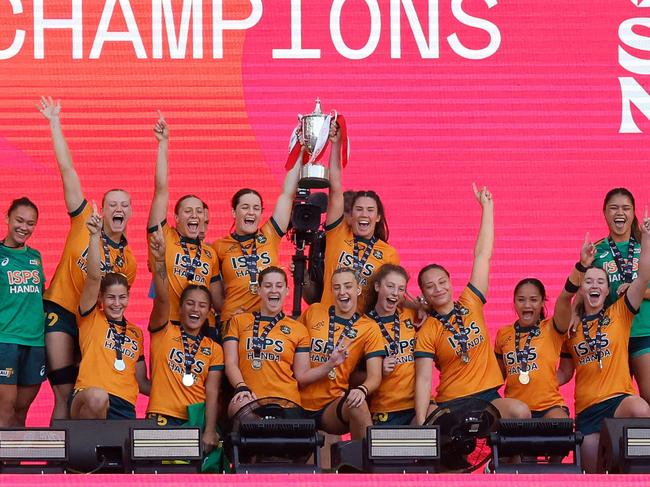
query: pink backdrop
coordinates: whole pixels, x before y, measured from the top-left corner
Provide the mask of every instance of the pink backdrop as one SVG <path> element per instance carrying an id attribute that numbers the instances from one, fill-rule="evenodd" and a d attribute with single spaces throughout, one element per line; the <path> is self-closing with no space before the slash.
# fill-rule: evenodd
<path id="1" fill-rule="evenodd" d="M 392 0 L 304 1 L 300 20 L 290 12 L 301 5 L 298 0 L 128 1 L 0 1 L 0 207 L 25 194 L 40 205 L 42 216 L 31 244 L 42 251 L 48 276 L 53 274 L 67 229 L 67 219 L 47 125 L 33 105 L 43 93 L 62 100 L 64 127 L 87 197 L 99 200 L 106 188 L 123 187 L 132 193 L 134 210 L 129 236 L 141 264 L 128 316 L 144 325 L 151 305 L 145 297 L 150 283 L 145 264 L 145 230 L 156 150 L 152 130 L 158 108 L 165 114 L 171 129 L 171 200 L 187 192 L 199 193 L 211 206 L 209 241 L 224 235 L 230 228 L 229 198 L 238 187 L 249 186 L 262 190 L 268 214 L 279 191 L 289 136 L 297 113 L 309 113 L 318 95 L 325 110 L 336 109 L 348 118 L 352 158 L 345 175 L 346 187 L 377 189 L 385 203 L 393 243 L 413 276 L 423 264 L 435 261 L 449 267 L 458 290 L 467 280 L 480 212 L 471 192 L 471 182 L 490 186 L 496 201 L 496 242 L 487 317 L 492 330 L 512 321 L 511 295 L 514 284 L 525 276 L 537 276 L 546 283 L 551 298 L 557 294 L 576 256 L 586 230 L 596 237 L 606 233 L 600 209 L 605 192 L 613 186 L 627 186 L 637 197 L 640 215 L 650 196 L 647 173 L 650 104 L 644 90 L 650 59 L 649 9 L 639 6 L 648 0 L 575 2 L 518 0 Z M 180 19 L 183 8 L 197 5 L 203 16 L 191 29 L 185 52 L 170 50 L 165 20 L 159 25 L 154 6 L 169 5 L 174 15 L 175 36 L 183 37 Z M 31 424 L 46 424 L 52 397 L 45 385 L 30 417 Z M 320 50 L 317 59 L 312 51 L 284 58 L 302 24 L 293 46 Z M 242 29 L 223 31 L 223 53 L 218 50 L 222 17 Z M 55 29 L 43 19 L 66 18 L 73 28 Z M 631 34 L 618 28 L 636 17 Z M 632 122 L 623 116 L 630 96 Z M 292 246 L 285 244 L 284 261 L 288 262 Z M 623 54 L 639 58 L 635 63 L 624 62 Z M 621 83 L 638 89 L 623 93 Z"/>

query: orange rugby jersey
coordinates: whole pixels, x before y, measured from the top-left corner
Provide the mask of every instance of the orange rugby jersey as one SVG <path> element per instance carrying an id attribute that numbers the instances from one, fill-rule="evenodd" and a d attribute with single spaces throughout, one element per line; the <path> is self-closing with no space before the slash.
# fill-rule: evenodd
<path id="1" fill-rule="evenodd" d="M 92 208 L 85 199 L 80 207 L 70 214 L 71 224 L 64 247 L 63 253 L 49 287 L 44 294 L 44 299 L 51 301 L 61 306 L 70 312 L 78 315 L 79 300 L 84 286 L 87 273 L 87 255 L 90 237 L 86 226 L 86 222 L 92 213 Z M 128 243 L 123 238 L 123 256 L 120 251 L 120 244 L 106 238 L 107 245 L 113 272 L 125 274 L 130 286 L 135 279 L 137 266 L 135 258 Z M 102 275 L 109 272 L 109 266 L 106 262 L 102 238 L 100 254 Z"/>
<path id="2" fill-rule="evenodd" d="M 461 359 L 460 346 L 451 334 L 437 318 L 429 317 L 418 332 L 415 357 L 433 358 L 440 372 L 439 383 L 435 397 L 436 402 L 448 401 L 501 386 L 503 380 L 484 319 L 483 310 L 485 299 L 475 287 L 469 284 L 461 293 L 458 301 L 459 305 L 466 309 L 468 313 L 462 317 L 465 329 L 469 327 L 468 346 L 469 363 L 464 363 Z M 452 326 L 458 329 L 453 311 L 447 318 Z"/>
<path id="3" fill-rule="evenodd" d="M 187 239 L 179 234 L 177 230 L 163 221 L 162 225 L 166 248 L 166 255 L 165 260 L 169 284 L 170 320 L 179 321 L 180 294 L 190 284 L 202 285 L 209 288 L 212 283 L 218 280 L 219 272 L 218 262 L 213 248 L 194 239 Z M 196 266 L 192 280 L 187 279 L 187 266 L 192 265 L 197 253 L 200 245 L 200 265 Z M 149 270 L 154 268 L 153 255 L 149 254 Z M 157 227 L 148 228 L 148 233 L 154 232 Z M 184 243 L 189 255 L 185 254 L 182 242 Z"/>
<path id="4" fill-rule="evenodd" d="M 527 404 L 531 411 L 543 411 L 555 406 L 565 406 L 565 402 L 560 393 L 556 374 L 565 335 L 557 331 L 552 318 L 548 318 L 541 321 L 539 325 L 539 335 L 531 337 L 527 364 L 530 382 L 524 385 L 519 381 L 520 363 L 516 356 L 515 343 L 516 335 L 514 325 L 510 325 L 502 328 L 498 331 L 495 343 L 495 352 L 498 359 L 503 361 L 506 372 L 506 380 L 505 397 L 517 399 Z M 524 348 L 531 329 L 522 327 L 518 346 L 520 351 Z"/>
<path id="5" fill-rule="evenodd" d="M 259 370 L 252 369 L 252 361 L 254 352 L 252 340 L 253 334 L 254 315 L 250 312 L 233 316 L 229 322 L 223 341 L 238 340 L 239 365 L 243 378 L 246 384 L 258 398 L 267 397 L 281 397 L 300 404 L 300 394 L 297 382 L 293 373 L 294 354 L 299 353 L 309 353 L 309 334 L 303 324 L 286 316 L 278 322 L 270 332 L 261 347 L 261 356 L 262 366 Z M 274 317 L 261 316 L 258 336 L 262 336 L 264 329 Z"/>
<path id="6" fill-rule="evenodd" d="M 213 244 L 220 267 L 221 277 L 224 285 L 225 301 L 221 311 L 221 320 L 225 321 L 231 318 L 234 311 L 241 307 L 247 312 L 260 311 L 260 299 L 258 295 L 250 292 L 250 278 L 247 263 L 246 255 L 251 255 L 254 237 L 257 257 L 258 276 L 262 270 L 272 265 L 279 266 L 279 252 L 281 239 L 284 235 L 272 217 L 262 226 L 256 234 L 241 236 L 233 234 L 218 240 Z"/>
<path id="7" fill-rule="evenodd" d="M 331 288 L 331 280 L 333 272 L 340 267 L 354 268 L 354 236 L 350 226 L 343 217 L 326 227 L 326 245 L 324 271 L 324 288 L 321 303 L 329 306 L 334 303 L 334 299 Z M 372 275 L 385 263 L 399 265 L 399 257 L 396 250 L 391 246 L 382 240 L 377 240 L 366 262 L 361 271 L 361 284 L 363 291 L 359 297 L 357 309 L 363 313 L 365 289 Z M 359 238 L 359 258 L 362 258 L 369 242 L 367 239 Z"/>
<path id="8" fill-rule="evenodd" d="M 91 387 L 98 387 L 103 389 L 108 393 L 119 397 L 132 404 L 136 403 L 139 388 L 136 378 L 136 363 L 144 358 L 143 336 L 141 330 L 134 324 L 127 322 L 125 338 L 122 346 L 125 369 L 121 372 L 114 368 L 116 357 L 116 343 L 113 332 L 103 311 L 96 306 L 91 310 L 78 318 L 79 332 L 79 342 L 82 356 L 77 380 L 74 389 L 85 389 Z M 121 332 L 122 328 L 117 326 L 117 331 Z"/>
<path id="9" fill-rule="evenodd" d="M 327 376 L 316 382 L 310 384 L 301 390 L 302 405 L 306 409 L 312 411 L 319 410 L 330 402 L 343 395 L 349 386 L 349 377 L 356 367 L 360 360 L 375 357 L 382 357 L 386 355 L 382 334 L 374 321 L 366 316 L 361 316 L 352 326 L 345 339 L 349 354 L 345 361 L 335 369 L 336 377 L 333 381 Z M 310 336 L 310 361 L 311 367 L 317 367 L 327 362 L 329 356 L 325 348 L 328 340 L 329 324 L 329 307 L 320 303 L 314 303 L 303 314 L 300 319 L 307 329 Z M 332 345 L 336 345 L 344 330 L 344 326 L 349 320 L 334 316 L 335 329 Z"/>
<path id="10" fill-rule="evenodd" d="M 602 348 L 602 356 L 603 368 L 600 370 L 596 351 L 591 351 L 584 337 L 581 323 L 574 336 L 567 339 L 567 347 L 576 368 L 575 401 L 576 415 L 589 407 L 612 397 L 622 394 L 635 394 L 630 374 L 628 360 L 628 343 L 632 321 L 638 310 L 634 310 L 627 300 L 627 295 L 619 299 L 606 310 L 604 316 L 609 320 L 609 324 L 602 326 L 602 337 L 604 341 Z M 589 336 L 595 338 L 597 330 L 597 315 L 589 316 L 588 326 Z"/>
<path id="11" fill-rule="evenodd" d="M 415 327 L 416 317 L 415 311 L 410 309 L 399 310 L 400 332 L 396 367 L 390 375 L 383 377 L 380 386 L 370 397 L 370 413 L 387 413 L 414 409 L 415 386 L 415 370 L 414 353 L 416 338 L 416 331 Z M 382 324 L 391 339 L 396 339 L 393 331 L 394 317 L 391 315 L 386 317 L 381 317 Z M 380 326 L 374 319 L 367 317 L 380 333 L 386 355 L 390 354 L 389 345 L 381 332 Z"/>
<path id="12" fill-rule="evenodd" d="M 195 382 L 189 387 L 182 384 L 182 379 L 185 372 L 185 358 L 180 326 L 179 322 L 172 322 L 155 331 L 151 332 L 150 359 L 151 367 L 151 390 L 147 413 L 155 413 L 182 419 L 187 419 L 187 407 L 192 404 L 204 402 L 206 398 L 205 382 L 210 371 L 224 371 L 224 359 L 222 347 L 207 337 L 203 337 L 194 357 L 194 363 L 190 369 Z M 188 334 L 188 346 L 192 349 L 196 338 Z"/>

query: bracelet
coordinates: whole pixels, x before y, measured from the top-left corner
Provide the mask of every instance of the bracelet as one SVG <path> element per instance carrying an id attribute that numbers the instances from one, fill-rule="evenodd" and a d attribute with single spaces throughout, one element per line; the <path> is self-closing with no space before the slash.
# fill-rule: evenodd
<path id="1" fill-rule="evenodd" d="M 235 389 L 236 388 L 243 384 L 245 385 L 246 384 L 245 381 L 242 381 L 238 383 L 235 385 Z"/>
<path id="2" fill-rule="evenodd" d="M 579 290 L 579 286 L 571 282 L 569 278 L 568 277 L 565 283 L 564 289 L 567 293 L 574 294 Z"/>
<path id="3" fill-rule="evenodd" d="M 575 269 L 582 273 L 585 273 L 588 269 L 588 267 L 583 266 L 579 260 L 575 265 Z"/>
<path id="4" fill-rule="evenodd" d="M 234 391 L 235 395 L 241 392 L 251 392 L 250 388 L 244 385 L 245 386 L 240 386 L 236 388 L 235 389 Z"/>

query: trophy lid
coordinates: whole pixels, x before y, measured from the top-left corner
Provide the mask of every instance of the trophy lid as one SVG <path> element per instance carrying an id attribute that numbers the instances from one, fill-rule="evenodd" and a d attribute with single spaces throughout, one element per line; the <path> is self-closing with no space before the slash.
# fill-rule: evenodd
<path id="1" fill-rule="evenodd" d="M 312 111 L 312 115 L 322 115 L 321 103 L 320 98 L 317 97 L 315 104 L 315 108 L 313 112 Z"/>

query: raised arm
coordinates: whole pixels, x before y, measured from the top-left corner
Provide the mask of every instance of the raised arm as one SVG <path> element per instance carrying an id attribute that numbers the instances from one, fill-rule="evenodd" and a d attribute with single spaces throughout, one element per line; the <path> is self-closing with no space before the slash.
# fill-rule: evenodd
<path id="1" fill-rule="evenodd" d="M 332 122 L 330 129 L 330 141 L 329 178 L 330 186 L 326 222 L 327 226 L 337 221 L 344 214 L 344 194 L 342 182 L 342 165 L 340 156 L 341 138 L 340 128 L 336 122 Z"/>
<path id="2" fill-rule="evenodd" d="M 101 216 L 99 216 L 95 202 L 93 202 L 93 211 L 86 224 L 88 229 L 90 238 L 87 256 L 87 275 L 81 295 L 79 305 L 79 310 L 82 315 L 89 311 L 96 305 L 99 293 L 102 276 L 101 268 L 100 245 L 101 247 L 100 239 L 102 224 Z"/>
<path id="3" fill-rule="evenodd" d="M 302 150 L 301 154 L 293 168 L 286 174 L 283 185 L 282 191 L 276 203 L 273 214 L 273 218 L 283 233 L 286 232 L 289 224 L 292 210 L 294 197 L 298 186 L 302 164 Z"/>
<path id="4" fill-rule="evenodd" d="M 494 212 L 492 196 L 486 186 L 478 190 L 476 184 L 472 184 L 475 196 L 482 208 L 482 217 L 474 252 L 474 259 L 470 283 L 485 296 L 487 295 L 489 280 L 489 271 L 494 242 Z"/>
<path id="5" fill-rule="evenodd" d="M 587 267 L 591 266 L 594 260 L 596 248 L 587 232 L 582 246 L 580 256 L 580 260 L 575 266 L 566 282 L 564 287 L 555 303 L 553 318 L 556 329 L 565 334 L 569 328 L 573 311 L 572 303 L 572 299 L 578 290 L 581 283 L 584 277 L 584 271 Z"/>
<path id="6" fill-rule="evenodd" d="M 55 103 L 51 97 L 41 97 L 41 101 L 37 106 L 41 114 L 49 121 L 56 158 L 64 189 L 64 195 L 67 211 L 71 213 L 79 209 L 84 199 L 80 181 L 77 173 L 73 165 L 71 155 L 61 127 L 60 118 L 61 105 L 59 100 Z"/>
<path id="7" fill-rule="evenodd" d="M 149 323 L 149 331 L 156 331 L 165 325 L 169 319 L 170 307 L 169 298 L 168 279 L 165 260 L 165 241 L 160 226 L 156 231 L 149 234 L 149 253 L 154 257 L 154 268 L 152 273 L 154 289 L 154 301 Z"/>
<path id="8" fill-rule="evenodd" d="M 641 244 L 641 253 L 639 259 L 639 266 L 636 279 L 631 283 L 627 291 L 627 298 L 629 303 L 633 308 L 638 309 L 643 301 L 646 289 L 650 280 L 650 219 L 648 216 L 648 208 L 646 205 L 643 221 L 641 228 L 642 237 Z"/>
<path id="9" fill-rule="evenodd" d="M 159 111 L 159 118 L 154 128 L 154 134 L 158 143 L 158 148 L 155 175 L 155 189 L 148 220 L 148 227 L 153 227 L 163 222 L 166 218 L 169 198 L 168 179 L 168 127 L 162 115 Z"/>

